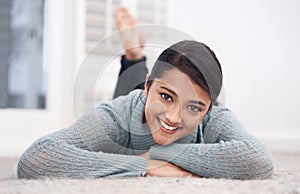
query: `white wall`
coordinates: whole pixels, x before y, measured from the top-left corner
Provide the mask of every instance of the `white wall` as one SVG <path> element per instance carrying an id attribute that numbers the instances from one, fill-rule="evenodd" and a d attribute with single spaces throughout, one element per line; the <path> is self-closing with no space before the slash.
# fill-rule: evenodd
<path id="1" fill-rule="evenodd" d="M 286 138 L 281 146 L 286 146 L 293 147 L 295 142 L 300 139 L 300 126 L 298 122 L 300 113 L 300 88 L 298 85 L 300 82 L 300 50 L 300 1 L 294 0 L 250 0 L 246 1 L 234 0 L 219 1 L 215 0 L 208 1 L 198 0 L 175 0 L 171 5 L 171 25 L 188 33 L 195 37 L 200 41 L 206 43 L 215 51 L 223 66 L 225 87 L 226 104 L 236 113 L 247 129 L 262 139 L 277 139 Z"/>

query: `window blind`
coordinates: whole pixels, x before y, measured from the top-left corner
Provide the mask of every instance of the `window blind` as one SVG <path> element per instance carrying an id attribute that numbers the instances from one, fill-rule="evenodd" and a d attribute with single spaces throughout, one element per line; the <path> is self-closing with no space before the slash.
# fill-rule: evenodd
<path id="1" fill-rule="evenodd" d="M 86 52 L 90 52 L 94 54 L 116 54 L 119 50 L 121 46 L 120 44 L 120 40 L 117 34 L 114 34 L 117 30 L 115 22 L 115 11 L 118 7 L 122 5 L 126 5 L 126 1 L 118 0 L 86 0 L 86 47 L 85 45 Z M 151 1 L 147 0 L 140 0 L 134 2 L 136 3 L 130 5 L 135 7 L 137 11 L 137 16 L 138 24 L 156 24 L 167 25 L 168 21 L 167 13 L 167 9 L 168 1 L 155 0 Z M 154 36 L 163 38 L 163 35 L 155 34 L 150 34 L 150 36 Z"/>

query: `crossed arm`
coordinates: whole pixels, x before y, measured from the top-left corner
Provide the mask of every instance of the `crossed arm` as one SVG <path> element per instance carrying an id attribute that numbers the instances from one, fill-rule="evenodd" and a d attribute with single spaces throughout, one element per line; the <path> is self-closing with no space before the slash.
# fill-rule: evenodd
<path id="1" fill-rule="evenodd" d="M 215 111 L 203 128 L 204 134 L 204 143 L 194 143 L 190 144 L 176 143 L 164 146 L 154 145 L 149 147 L 149 152 L 142 154 L 143 157 L 134 154 L 134 150 L 127 149 L 127 145 L 129 137 L 127 131 L 122 130 L 123 126 L 119 126 L 114 120 L 117 113 L 109 110 L 112 107 L 104 104 L 88 114 L 69 127 L 41 138 L 32 145 L 22 156 L 19 161 L 18 168 L 18 177 L 23 178 L 38 178 L 47 176 L 56 177 L 83 178 L 114 177 L 147 176 L 198 176 L 220 178 L 251 179 L 266 178 L 272 177 L 273 167 L 271 156 L 261 143 L 244 131 L 228 110 L 224 109 L 214 109 Z M 127 102 L 125 98 L 123 102 Z"/>

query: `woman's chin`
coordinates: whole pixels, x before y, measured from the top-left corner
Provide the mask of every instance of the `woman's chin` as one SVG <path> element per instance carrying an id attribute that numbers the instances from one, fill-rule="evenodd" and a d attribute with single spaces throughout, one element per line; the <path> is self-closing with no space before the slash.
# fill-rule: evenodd
<path id="1" fill-rule="evenodd" d="M 177 130 L 173 131 L 168 131 L 170 130 L 165 129 L 161 126 L 159 125 L 155 125 L 157 126 L 152 127 L 152 131 L 150 127 L 150 129 L 152 136 L 152 137 L 155 142 L 156 143 L 162 145 L 167 145 L 173 143 L 176 139 L 177 134 L 176 136 Z"/>
<path id="2" fill-rule="evenodd" d="M 159 134 L 152 134 L 152 136 L 155 142 L 156 143 L 160 145 L 166 145 L 170 144 L 174 142 L 173 138 L 169 138 L 162 136 Z"/>

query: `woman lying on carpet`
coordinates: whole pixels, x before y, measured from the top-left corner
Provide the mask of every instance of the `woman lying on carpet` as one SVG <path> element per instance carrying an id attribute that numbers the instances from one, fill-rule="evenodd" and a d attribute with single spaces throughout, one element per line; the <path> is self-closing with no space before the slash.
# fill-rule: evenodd
<path id="1" fill-rule="evenodd" d="M 164 50 L 156 61 L 151 73 L 147 78 L 144 85 L 144 90 L 138 89 L 132 90 L 132 85 L 141 87 L 147 72 L 145 64 L 146 59 L 143 54 L 143 44 L 141 36 L 135 27 L 137 23 L 124 7 L 117 10 L 117 25 L 120 31 L 126 53 L 122 58 L 122 67 L 115 94 L 116 98 L 109 102 L 103 103 L 70 126 L 66 128 L 43 137 L 33 143 L 19 159 L 17 172 L 19 178 L 65 177 L 76 178 L 121 177 L 150 176 L 191 176 L 238 179 L 261 179 L 270 178 L 273 173 L 273 164 L 271 155 L 259 141 L 245 130 L 230 110 L 216 103 L 222 86 L 222 73 L 220 64 L 213 51 L 202 43 L 194 41 L 181 41 Z M 131 27 L 131 34 L 125 33 L 120 30 Z M 141 43 L 139 47 L 132 47 L 137 41 Z M 132 78 L 126 81 L 126 77 Z"/>

